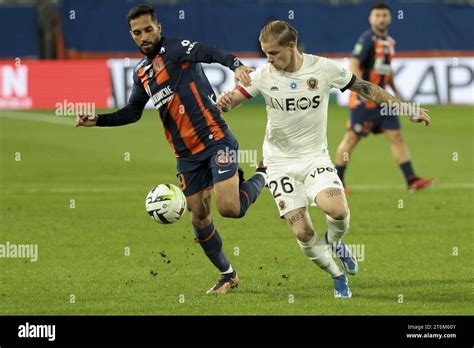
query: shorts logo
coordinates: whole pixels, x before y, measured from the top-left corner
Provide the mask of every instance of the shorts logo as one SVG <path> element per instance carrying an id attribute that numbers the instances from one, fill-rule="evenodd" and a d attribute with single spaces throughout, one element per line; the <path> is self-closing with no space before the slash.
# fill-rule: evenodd
<path id="1" fill-rule="evenodd" d="M 227 153 L 223 151 L 219 151 L 215 158 L 215 161 L 218 166 L 227 166 L 231 164 L 231 159 L 228 153 Z"/>
<path id="2" fill-rule="evenodd" d="M 318 87 L 318 80 L 312 77 L 311 78 L 307 80 L 308 89 L 310 90 L 314 90 L 318 88 L 317 85 Z"/>
<path id="3" fill-rule="evenodd" d="M 178 173 L 177 175 L 180 187 L 180 188 L 183 192 L 186 188 L 186 183 L 185 178 L 183 173 Z"/>
<path id="4" fill-rule="evenodd" d="M 279 201 L 278 205 L 280 210 L 284 210 L 286 206 L 285 201 L 281 200 L 282 201 Z"/>
<path id="5" fill-rule="evenodd" d="M 316 174 L 321 174 L 326 171 L 329 172 L 334 172 L 335 174 L 336 170 L 334 168 L 328 167 L 319 167 L 321 168 L 317 168 L 312 174 L 309 175 L 313 178 L 315 178 Z"/>

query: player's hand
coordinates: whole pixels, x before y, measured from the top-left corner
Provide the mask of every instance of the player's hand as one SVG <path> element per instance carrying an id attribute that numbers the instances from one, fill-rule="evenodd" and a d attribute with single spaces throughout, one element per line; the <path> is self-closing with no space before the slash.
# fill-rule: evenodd
<path id="1" fill-rule="evenodd" d="M 416 123 L 424 122 L 425 126 L 429 126 L 431 122 L 431 120 L 427 109 L 420 108 L 420 109 L 414 111 L 409 113 L 408 117 L 411 122 Z"/>
<path id="2" fill-rule="evenodd" d="M 223 112 L 229 112 L 232 106 L 232 101 L 231 94 L 232 96 L 232 91 L 226 91 L 228 92 L 224 92 L 217 98 L 216 105 L 217 109 L 222 113 Z"/>
<path id="3" fill-rule="evenodd" d="M 247 87 L 251 85 L 251 79 L 249 74 L 253 71 L 255 70 L 255 69 L 242 65 L 237 68 L 234 72 L 235 76 L 235 80 L 236 84 L 240 83 L 244 86 Z"/>
<path id="4" fill-rule="evenodd" d="M 76 127 L 91 127 L 96 126 L 97 121 L 98 117 L 95 113 L 94 115 L 88 114 L 78 114 L 76 117 Z"/>

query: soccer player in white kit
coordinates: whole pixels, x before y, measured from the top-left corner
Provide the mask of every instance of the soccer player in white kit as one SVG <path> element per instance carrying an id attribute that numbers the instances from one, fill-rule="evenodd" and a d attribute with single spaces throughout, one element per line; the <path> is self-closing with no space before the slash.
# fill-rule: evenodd
<path id="1" fill-rule="evenodd" d="M 379 104 L 386 102 L 402 103 L 378 86 L 358 78 L 339 63 L 323 57 L 301 53 L 297 48 L 297 31 L 286 22 L 277 20 L 267 23 L 261 30 L 259 38 L 263 52 L 267 55 L 268 63 L 250 74 L 253 83 L 248 87 L 238 85 L 233 91 L 222 94 L 217 101 L 217 107 L 225 113 L 245 100 L 261 94 L 265 100 L 268 119 L 263 146 L 264 164 L 267 168 L 268 186 L 275 200 L 281 217 L 285 219 L 295 234 L 299 245 L 304 254 L 319 267 L 330 274 L 334 282 L 334 297 L 339 298 L 347 298 L 352 296 L 347 277 L 332 257 L 333 253 L 339 260 L 344 271 L 352 276 L 358 272 L 357 260 L 342 241 L 349 228 L 350 214 L 342 183 L 337 174 L 328 152 L 326 135 L 329 92 L 331 88 L 337 88 L 343 91 L 350 89 Z M 315 235 L 308 209 L 308 205 L 316 205 L 325 212 L 328 227 L 324 239 Z M 428 126 L 430 119 L 425 109 L 410 110 L 408 115 L 413 122 L 424 122 Z"/>

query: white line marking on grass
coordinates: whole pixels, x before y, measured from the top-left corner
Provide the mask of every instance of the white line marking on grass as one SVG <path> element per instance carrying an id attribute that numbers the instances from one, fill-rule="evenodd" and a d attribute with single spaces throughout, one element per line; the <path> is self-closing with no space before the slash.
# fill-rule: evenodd
<path id="1" fill-rule="evenodd" d="M 0 118 L 8 118 L 16 120 L 30 121 L 34 121 L 55 124 L 71 126 L 75 125 L 75 116 L 57 116 L 53 114 L 46 114 L 36 113 L 17 111 L 13 111 L 9 110 L 9 111 L 2 110 L 0 113 Z"/>
<path id="2" fill-rule="evenodd" d="M 355 185 L 349 185 L 346 187 L 359 191 L 366 191 L 389 190 L 406 190 L 406 185 L 391 185 L 387 184 L 365 185 Z M 435 183 L 425 189 L 441 190 L 450 189 L 474 189 L 474 183 Z"/>
<path id="3" fill-rule="evenodd" d="M 140 187 L 93 187 L 75 188 L 69 187 L 53 188 L 9 188 L 0 188 L 0 192 L 9 193 L 111 193 L 134 192 L 148 191 L 148 185 L 144 185 Z M 394 191 L 405 191 L 406 187 L 403 185 L 385 185 L 381 184 L 379 185 L 351 185 L 350 188 L 357 191 L 375 191 L 379 190 Z M 437 190 L 460 189 L 474 189 L 474 183 L 448 183 L 444 184 L 435 184 L 426 190 Z"/>

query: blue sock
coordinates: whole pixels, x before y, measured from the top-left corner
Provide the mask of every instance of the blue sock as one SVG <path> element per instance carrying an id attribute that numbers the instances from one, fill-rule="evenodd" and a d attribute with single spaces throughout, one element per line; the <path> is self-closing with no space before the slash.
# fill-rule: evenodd
<path id="1" fill-rule="evenodd" d="M 416 177 L 412 167 L 411 161 L 408 161 L 401 164 L 400 163 L 400 168 L 402 171 L 404 175 L 408 185 L 412 184 L 413 182 L 417 180 L 417 177 Z"/>
<path id="2" fill-rule="evenodd" d="M 344 174 L 347 166 L 345 165 L 339 166 L 341 165 L 336 165 L 335 167 L 337 171 L 337 175 L 338 175 L 342 183 L 344 184 Z"/>
<path id="3" fill-rule="evenodd" d="M 230 263 L 222 249 L 222 241 L 212 221 L 209 225 L 202 229 L 198 229 L 198 228 L 194 226 L 194 231 L 197 242 L 199 242 L 205 253 L 210 260 L 214 265 L 222 273 L 228 271 L 230 267 Z"/>
<path id="4" fill-rule="evenodd" d="M 262 189 L 265 185 L 265 181 L 264 177 L 260 174 L 255 174 L 248 180 L 239 185 L 240 207 L 240 213 L 238 217 L 239 218 L 243 217 L 251 204 L 255 202 Z"/>

